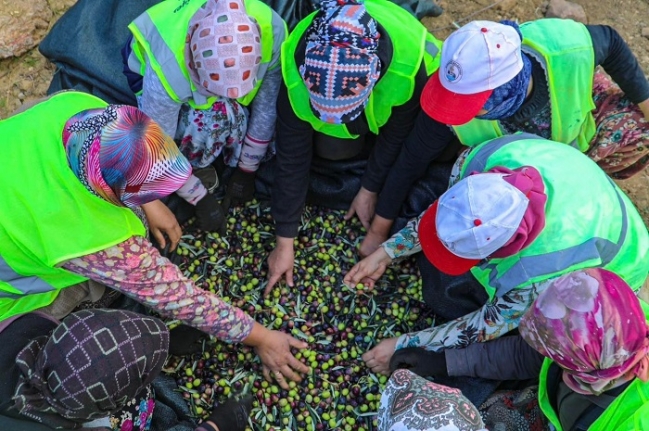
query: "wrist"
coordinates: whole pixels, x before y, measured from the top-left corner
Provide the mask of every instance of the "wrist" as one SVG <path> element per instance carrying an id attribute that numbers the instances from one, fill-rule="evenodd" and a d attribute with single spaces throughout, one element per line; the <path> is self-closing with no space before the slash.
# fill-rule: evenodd
<path id="1" fill-rule="evenodd" d="M 387 219 L 376 214 L 375 215 L 370 226 L 369 232 L 373 234 L 382 236 L 383 237 L 387 237 L 392 226 L 394 220 Z"/>
<path id="2" fill-rule="evenodd" d="M 365 194 L 370 196 L 374 196 L 377 195 L 377 192 L 374 192 L 369 190 L 363 186 L 361 186 L 358 193 L 361 194 Z"/>
<path id="3" fill-rule="evenodd" d="M 381 245 L 373 254 L 374 254 L 376 259 L 379 264 L 382 264 L 386 266 L 390 264 L 392 262 L 392 258 Z"/>
<path id="4" fill-rule="evenodd" d="M 639 103 L 638 105 L 643 113 L 646 120 L 649 121 L 649 99 Z"/>
<path id="5" fill-rule="evenodd" d="M 288 250 L 293 251 L 293 246 L 294 238 L 290 238 L 286 237 L 276 236 L 276 248 L 285 251 L 283 250 Z"/>
<path id="6" fill-rule="evenodd" d="M 257 322 L 255 322 L 252 329 L 250 333 L 242 342 L 245 345 L 252 347 L 257 347 L 263 344 L 264 340 L 267 339 L 270 332 L 270 330 L 265 327 Z"/>

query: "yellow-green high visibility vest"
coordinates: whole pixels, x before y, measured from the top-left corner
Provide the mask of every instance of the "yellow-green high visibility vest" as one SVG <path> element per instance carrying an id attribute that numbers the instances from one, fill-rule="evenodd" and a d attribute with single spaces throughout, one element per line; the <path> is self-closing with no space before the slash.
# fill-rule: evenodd
<path id="1" fill-rule="evenodd" d="M 393 56 L 386 72 L 374 86 L 364 111 L 371 133 L 378 134 L 379 130 L 388 120 L 394 107 L 405 104 L 413 96 L 415 85 L 415 78 L 423 59 L 428 77 L 439 68 L 439 53 L 443 42 L 434 38 L 419 21 L 401 7 L 385 0 L 365 0 L 364 4 L 368 12 L 387 32 L 393 45 Z M 347 139 L 352 139 L 359 136 L 350 133 L 345 125 L 331 124 L 322 121 L 314 115 L 310 105 L 308 90 L 300 74 L 295 59 L 295 52 L 317 12 L 317 10 L 299 22 L 282 47 L 282 71 L 291 105 L 297 117 L 311 124 L 314 130 L 329 136 Z"/>
<path id="2" fill-rule="evenodd" d="M 603 268 L 618 274 L 636 291 L 642 286 L 649 272 L 649 233 L 640 215 L 628 197 L 594 162 L 574 148 L 529 134 L 516 134 L 495 139 L 482 144 L 471 151 L 464 163 L 460 176 L 464 178 L 472 172 L 485 172 L 497 166 L 503 166 L 512 170 L 525 166 L 532 166 L 539 171 L 543 179 L 547 201 L 545 211 L 545 227 L 533 242 L 513 256 L 485 260 L 471 270 L 476 279 L 483 285 L 491 298 L 495 295 L 501 296 L 513 289 L 539 282 L 579 269 L 593 267 Z"/>
<path id="3" fill-rule="evenodd" d="M 128 59 L 129 70 L 144 76 L 147 61 L 157 75 L 171 98 L 178 103 L 187 103 L 195 109 L 207 109 L 217 100 L 217 96 L 208 97 L 198 92 L 196 87 L 190 78 L 189 71 L 185 61 L 185 46 L 189 23 L 196 11 L 205 4 L 206 0 L 165 0 L 148 9 L 128 25 L 134 37 L 131 45 L 132 51 Z M 260 28 L 261 50 L 262 57 L 257 75 L 257 81 L 252 91 L 237 100 L 243 105 L 247 106 L 253 101 L 266 73 L 271 67 L 273 52 L 278 52 L 287 34 L 286 24 L 270 7 L 258 0 L 244 0 L 247 14 L 256 20 Z"/>
<path id="4" fill-rule="evenodd" d="M 524 37 L 522 50 L 537 60 L 545 69 L 549 87 L 552 120 L 551 129 L 552 140 L 573 146 L 584 152 L 588 150 L 590 142 L 597 132 L 592 112 L 595 108 L 592 96 L 594 61 L 594 52 L 591 38 L 585 26 L 572 20 L 554 19 L 541 19 L 521 24 L 520 29 Z M 453 127 L 463 145 L 474 146 L 486 141 L 506 134 L 498 121 L 483 120 L 475 118 L 466 124 Z"/>
<path id="5" fill-rule="evenodd" d="M 600 417 L 589 427 L 587 431 L 640 431 L 649 430 L 649 382 L 644 382 L 636 378 L 604 411 Z M 553 361 L 547 357 L 541 367 L 538 398 L 541 409 L 545 415 L 558 431 L 563 431 L 558 415 L 552 407 L 547 389 L 547 382 L 548 372 Z M 649 305 L 641 300 L 641 304 L 645 313 L 645 317 L 649 324 Z"/>
<path id="6" fill-rule="evenodd" d="M 0 321 L 15 315 L 29 312 L 52 303 L 61 289 L 87 280 L 56 266 L 67 260 L 99 251 L 117 244 L 135 235 L 144 236 L 144 225 L 130 209 L 116 206 L 94 195 L 83 186 L 69 167 L 62 141 L 63 128 L 69 118 L 83 110 L 104 107 L 106 103 L 91 95 L 77 92 L 63 92 L 13 117 L 0 121 L 1 149 L 6 162 L 0 172 L 1 193 L 0 198 Z"/>

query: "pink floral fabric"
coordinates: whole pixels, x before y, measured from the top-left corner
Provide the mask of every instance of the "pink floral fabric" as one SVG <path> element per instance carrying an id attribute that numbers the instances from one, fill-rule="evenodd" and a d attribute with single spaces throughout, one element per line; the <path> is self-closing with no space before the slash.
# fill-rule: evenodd
<path id="1" fill-rule="evenodd" d="M 240 158 L 246 131 L 248 127 L 248 119 L 244 108 L 235 99 L 220 99 L 213 104 L 211 108 L 202 110 L 190 108 L 181 112 L 177 134 L 182 133 L 180 150 L 187 158 L 193 167 L 205 167 L 214 162 L 222 152 L 224 161 L 229 166 L 236 167 Z"/>
<path id="2" fill-rule="evenodd" d="M 616 274 L 602 269 L 592 268 L 567 274 L 554 280 L 538 298 L 520 322 L 519 330 L 524 339 L 533 347 L 545 356 L 550 358 L 563 368 L 563 379 L 567 386 L 576 392 L 589 395 L 598 395 L 637 377 L 645 381 L 649 380 L 649 330 L 639 300 L 629 286 Z"/>
<path id="3" fill-rule="evenodd" d="M 142 392 L 139 396 L 128 401 L 123 409 L 110 417 L 111 431 L 149 431 L 151 428 L 152 418 L 155 406 L 155 395 L 151 386 L 147 386 L 146 390 Z"/>
<path id="4" fill-rule="evenodd" d="M 591 142 L 591 146 L 587 153 L 590 158 L 597 162 L 600 167 L 612 177 L 618 179 L 626 179 L 644 170 L 649 163 L 649 125 L 639 107 L 629 101 L 619 87 L 605 74 L 601 72 L 597 72 L 594 77 L 593 90 L 593 97 L 596 107 L 594 114 L 598 132 Z"/>
<path id="5" fill-rule="evenodd" d="M 226 342 L 242 342 L 252 331 L 254 320 L 242 310 L 228 304 L 215 295 L 198 287 L 181 273 L 178 267 L 162 256 L 148 240 L 142 237 L 132 237 L 122 243 L 96 253 L 69 260 L 62 266 L 67 270 L 94 280 L 121 292 L 167 317 L 180 320 Z"/>

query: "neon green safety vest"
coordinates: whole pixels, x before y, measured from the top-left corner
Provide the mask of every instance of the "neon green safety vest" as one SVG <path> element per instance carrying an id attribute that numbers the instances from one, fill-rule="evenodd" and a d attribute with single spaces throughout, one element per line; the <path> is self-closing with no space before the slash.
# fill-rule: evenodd
<path id="1" fill-rule="evenodd" d="M 67 260 L 99 251 L 119 243 L 135 235 L 144 236 L 145 230 L 143 224 L 129 209 L 116 206 L 90 193 L 81 183 L 69 167 L 62 142 L 63 127 L 69 118 L 83 110 L 107 106 L 104 102 L 89 94 L 64 91 L 22 113 L 0 122 L 0 130 L 2 154 L 7 161 L 0 170 L 0 182 L 2 190 L 0 194 L 0 321 L 15 315 L 29 312 L 52 303 L 61 289 L 87 280 L 56 266 Z"/>
<path id="2" fill-rule="evenodd" d="M 572 145 L 584 153 L 589 147 L 590 143 L 596 132 L 595 120 L 591 112 L 595 107 L 592 97 L 594 62 L 594 52 L 591 38 L 585 26 L 572 20 L 554 19 L 542 19 L 522 24 L 520 28 L 524 37 L 522 50 L 539 61 L 545 69 L 549 87 L 552 120 L 551 133 L 552 140 Z M 463 145 L 474 146 L 486 141 L 506 134 L 498 121 L 482 120 L 476 118 L 466 124 L 453 127 Z"/>
<path id="3" fill-rule="evenodd" d="M 489 259 L 472 268 L 471 272 L 485 288 L 491 299 L 494 295 L 501 296 L 515 288 L 527 286 L 534 282 L 540 282 L 581 268 L 598 267 L 612 271 L 621 276 L 634 290 L 638 290 L 644 282 L 649 272 L 649 233 L 639 213 L 629 199 L 594 162 L 574 148 L 528 134 L 516 134 L 495 139 L 474 148 L 465 160 L 460 176 L 464 178 L 473 172 L 485 172 L 497 166 L 503 166 L 512 170 L 526 165 L 536 168 L 543 178 L 547 200 L 545 211 L 545 226 L 537 238 L 529 245 L 513 256 Z"/>
<path id="4" fill-rule="evenodd" d="M 589 427 L 587 431 L 640 431 L 649 430 L 649 382 L 644 382 L 636 378 L 604 411 L 600 417 Z M 546 357 L 541 370 L 538 397 L 540 407 L 545 415 L 558 431 L 563 431 L 558 415 L 552 407 L 547 390 L 547 375 L 553 361 Z M 645 313 L 645 317 L 649 324 L 649 305 L 641 300 L 641 304 Z"/>
<path id="5" fill-rule="evenodd" d="M 413 96 L 415 85 L 415 78 L 423 60 L 429 77 L 439 66 L 439 54 L 442 42 L 434 38 L 419 21 L 401 7 L 384 0 L 365 0 L 364 4 L 370 14 L 387 32 L 393 44 L 393 56 L 386 72 L 374 86 L 364 111 L 371 133 L 378 134 L 380 128 L 388 121 L 393 107 L 404 104 Z M 308 90 L 300 74 L 295 59 L 295 54 L 304 34 L 318 12 L 316 11 L 299 22 L 282 47 L 282 70 L 290 102 L 297 117 L 311 124 L 314 130 L 333 137 L 351 139 L 358 137 L 348 131 L 346 126 L 323 122 L 314 115 L 310 106 Z"/>
<path id="6" fill-rule="evenodd" d="M 129 70 L 144 76 L 147 61 L 155 72 L 171 98 L 178 103 L 187 103 L 195 109 L 207 109 L 217 100 L 217 96 L 207 97 L 199 92 L 191 79 L 185 60 L 185 43 L 190 20 L 197 10 L 205 4 L 205 0 L 166 0 L 148 9 L 128 25 L 133 35 L 132 50 L 128 60 Z M 280 65 L 271 64 L 274 52 L 278 52 L 287 34 L 286 24 L 270 7 L 258 0 L 244 0 L 247 14 L 256 20 L 260 28 L 262 58 L 257 75 L 257 81 L 252 91 L 243 97 L 236 100 L 246 106 L 252 102 L 260 86 L 267 71 Z"/>

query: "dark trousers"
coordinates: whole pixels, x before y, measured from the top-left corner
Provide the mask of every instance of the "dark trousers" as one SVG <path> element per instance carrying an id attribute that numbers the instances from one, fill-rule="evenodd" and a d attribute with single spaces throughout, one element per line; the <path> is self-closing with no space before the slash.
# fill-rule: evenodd
<path id="1" fill-rule="evenodd" d="M 422 279 L 422 292 L 424 301 L 433 311 L 438 319 L 436 324 L 455 319 L 475 311 L 487 302 L 488 296 L 484 288 L 469 272 L 459 276 L 452 276 L 442 273 L 428 261 L 423 253 L 419 253 L 417 261 Z M 444 377 L 435 379 L 437 383 L 457 388 L 476 406 L 480 406 L 499 386 L 500 381 L 481 378 L 479 377 L 456 376 L 454 377 Z"/>
<path id="2" fill-rule="evenodd" d="M 432 309 L 436 316 L 448 321 L 458 318 L 477 310 L 487 302 L 488 296 L 484 288 L 473 276 L 470 272 L 457 276 L 452 276 L 442 273 L 427 260 L 424 254 L 420 253 L 417 260 L 422 280 L 422 293 L 425 303 Z"/>

